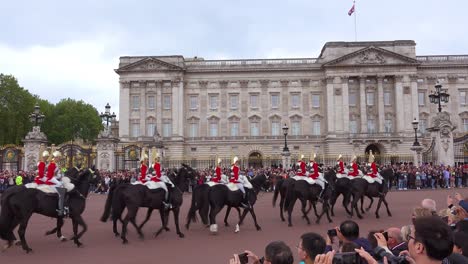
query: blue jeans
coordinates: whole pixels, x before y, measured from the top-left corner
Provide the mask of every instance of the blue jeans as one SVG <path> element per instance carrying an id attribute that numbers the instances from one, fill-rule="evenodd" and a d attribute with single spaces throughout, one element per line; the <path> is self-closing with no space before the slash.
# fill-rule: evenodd
<path id="1" fill-rule="evenodd" d="M 451 187 L 450 186 L 450 179 L 448 178 L 444 178 L 445 188 Z"/>
<path id="2" fill-rule="evenodd" d="M 431 180 L 431 186 L 433 190 L 435 187 L 436 180 L 437 179 L 433 178 Z"/>
<path id="3" fill-rule="evenodd" d="M 399 179 L 398 182 L 398 187 L 399 189 L 403 189 L 406 188 L 406 179 Z"/>

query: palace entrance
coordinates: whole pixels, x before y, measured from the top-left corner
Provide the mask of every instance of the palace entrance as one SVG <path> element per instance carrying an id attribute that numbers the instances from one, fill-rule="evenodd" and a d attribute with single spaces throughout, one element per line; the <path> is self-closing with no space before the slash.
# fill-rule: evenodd
<path id="1" fill-rule="evenodd" d="M 260 152 L 254 151 L 249 154 L 248 161 L 248 167 L 251 168 L 261 168 L 263 167 L 262 160 L 262 156 Z"/>

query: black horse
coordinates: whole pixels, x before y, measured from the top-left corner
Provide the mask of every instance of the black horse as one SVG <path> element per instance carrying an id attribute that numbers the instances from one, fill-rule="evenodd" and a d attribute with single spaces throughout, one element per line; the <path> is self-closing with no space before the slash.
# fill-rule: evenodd
<path id="1" fill-rule="evenodd" d="M 106 202 L 105 209 L 100 221 L 106 222 L 112 211 L 113 231 L 116 236 L 120 236 L 124 244 L 128 243 L 126 236 L 128 222 L 131 222 L 136 229 L 141 239 L 144 236 L 141 230 L 144 224 L 148 221 L 153 209 L 159 209 L 162 222 L 162 227 L 156 234 L 161 233 L 163 229 L 168 230 L 167 225 L 167 218 L 166 214 L 170 210 L 166 210 L 164 205 L 165 197 L 165 191 L 162 189 L 151 190 L 144 185 L 120 184 L 111 187 Z M 181 238 L 185 235 L 180 231 L 179 224 L 179 214 L 183 199 L 183 190 L 187 189 L 188 180 L 194 179 L 195 171 L 186 165 L 180 168 L 175 176 L 172 173 L 167 176 L 171 179 L 175 186 L 172 190 L 170 196 L 170 202 L 173 206 L 172 210 L 174 215 L 177 233 Z M 149 208 L 146 219 L 139 227 L 136 222 L 136 216 L 140 207 L 144 207 Z M 117 230 L 117 221 L 122 221 L 122 228 L 120 235 Z M 122 214 L 125 208 L 127 208 L 127 215 L 122 220 Z"/>
<path id="2" fill-rule="evenodd" d="M 350 186 L 351 186 L 351 181 L 349 178 L 345 177 L 341 178 L 337 178 L 336 173 L 336 171 L 332 169 L 328 171 L 329 175 L 330 175 L 329 179 L 330 179 L 329 183 L 333 185 L 333 189 L 332 196 L 330 200 L 331 210 L 331 215 L 335 217 L 334 211 L 334 207 L 336 203 L 337 198 L 341 195 L 343 196 L 342 204 L 348 214 L 351 214 L 351 212 L 348 208 L 347 205 L 348 206 L 351 200 L 352 190 Z"/>
<path id="3" fill-rule="evenodd" d="M 292 222 L 291 218 L 295 203 L 298 198 L 301 202 L 301 210 L 303 214 L 303 218 L 305 218 L 308 224 L 310 224 L 310 220 L 308 216 L 308 212 L 311 211 L 306 209 L 308 200 L 314 207 L 315 211 L 316 211 L 315 205 L 319 200 L 320 193 L 322 192 L 322 188 L 317 184 L 310 184 L 304 180 L 295 180 L 291 178 L 287 180 L 286 197 L 284 203 L 283 210 L 287 210 L 288 214 L 288 226 L 292 227 Z M 322 205 L 322 210 L 321 214 L 316 214 L 317 218 L 316 223 L 318 224 L 320 221 L 322 216 L 326 213 L 328 221 L 331 223 L 332 221 L 329 214 L 329 201 L 331 197 L 332 193 L 332 189 L 329 184 L 325 184 L 325 189 L 323 190 Z M 325 179 L 329 181 L 329 176 L 326 172 Z"/>
<path id="4" fill-rule="evenodd" d="M 58 196 L 55 194 L 47 194 L 36 189 L 29 189 L 24 186 L 16 186 L 8 189 L 2 196 L 0 218 L 0 238 L 8 242 L 7 247 L 11 247 L 16 238 L 13 232 L 15 228 L 19 225 L 18 234 L 20 238 L 22 248 L 28 253 L 32 251 L 26 241 L 25 236 L 26 230 L 29 220 L 33 213 L 36 213 L 57 219 L 57 227 L 45 234 L 51 234 L 57 232 L 58 236 L 61 237 L 61 228 L 63 224 L 63 217 L 59 217 L 57 211 L 57 204 Z M 72 221 L 74 235 L 72 239 L 79 248 L 82 244 L 79 240 L 87 230 L 87 226 L 81 215 L 84 211 L 86 206 L 86 198 L 88 194 L 90 184 L 98 182 L 100 178 L 99 172 L 91 169 L 87 169 L 79 172 L 75 170 L 68 174 L 75 187 L 72 191 L 67 194 L 68 197 L 67 202 L 69 209 L 69 216 Z M 78 233 L 78 226 L 82 226 L 82 231 Z"/>
<path id="5" fill-rule="evenodd" d="M 372 201 L 366 210 L 369 211 L 373 203 L 373 198 L 375 197 L 379 198 L 377 208 L 375 214 L 376 218 L 380 218 L 379 213 L 382 201 L 385 204 L 388 216 L 392 216 L 392 215 L 388 207 L 388 203 L 386 200 L 386 196 L 388 192 L 388 181 L 393 177 L 394 171 L 390 168 L 386 168 L 388 169 L 381 170 L 380 174 L 383 178 L 382 185 L 376 182 L 370 183 L 366 180 L 362 178 L 359 178 L 351 180 L 352 192 L 352 201 L 350 213 L 351 218 L 353 215 L 353 211 L 356 210 L 356 213 L 359 218 L 362 219 L 362 215 L 361 215 L 357 206 L 359 200 L 361 200 L 361 212 L 364 213 L 363 206 L 363 199 L 366 195 Z"/>
<path id="6" fill-rule="evenodd" d="M 205 209 L 204 210 L 200 210 L 200 215 L 202 219 L 208 219 L 208 210 L 206 210 L 206 205 L 209 205 L 209 214 L 210 232 L 217 233 L 216 215 L 227 205 L 228 209 L 233 208 L 239 211 L 239 208 L 242 208 L 243 196 L 241 190 L 231 191 L 226 184 L 219 184 L 209 188 L 209 191 L 205 193 L 198 202 L 202 202 Z M 254 221 L 257 230 L 261 230 L 261 227 L 258 225 L 254 209 L 254 205 L 256 202 L 258 193 L 259 193 L 262 187 L 268 179 L 267 174 L 261 174 L 253 178 L 250 182 L 252 185 L 253 189 L 246 188 L 245 190 L 248 197 L 249 208 L 245 208 L 236 227 L 236 232 L 240 231 L 238 226 L 242 225 L 245 216 L 250 212 Z M 189 214 L 188 219 L 194 220 L 195 211 L 190 211 L 194 214 Z M 229 210 L 226 213 L 228 216 Z"/>

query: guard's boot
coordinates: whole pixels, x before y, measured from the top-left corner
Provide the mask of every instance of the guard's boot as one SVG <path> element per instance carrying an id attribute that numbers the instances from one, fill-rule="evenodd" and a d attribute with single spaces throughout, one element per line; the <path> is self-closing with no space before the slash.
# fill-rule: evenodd
<path id="1" fill-rule="evenodd" d="M 58 207 L 57 212 L 59 217 L 65 217 L 66 215 L 65 216 L 64 204 L 65 200 L 66 190 L 65 188 L 57 187 L 56 188 L 58 195 Z"/>
<path id="2" fill-rule="evenodd" d="M 323 187 L 318 197 L 318 201 L 323 203 L 324 199 L 323 198 L 324 190 L 325 190 Z"/>
<path id="3" fill-rule="evenodd" d="M 170 201 L 172 190 L 168 188 L 168 190 L 165 201 L 163 201 L 163 202 L 165 209 L 172 209 L 173 207 L 171 203 L 170 202 Z"/>
<path id="4" fill-rule="evenodd" d="M 242 203 L 241 201 L 241 206 L 246 209 L 250 209 L 251 207 L 249 200 L 249 193 L 247 190 L 245 194 L 244 195 Z"/>

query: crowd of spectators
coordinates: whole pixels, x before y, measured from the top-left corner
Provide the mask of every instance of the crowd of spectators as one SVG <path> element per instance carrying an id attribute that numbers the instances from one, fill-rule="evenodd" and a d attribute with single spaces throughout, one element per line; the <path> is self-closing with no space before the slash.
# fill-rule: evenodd
<path id="1" fill-rule="evenodd" d="M 306 233 L 298 238 L 298 244 L 293 246 L 298 250 L 294 255 L 292 248 L 282 241 L 275 241 L 268 244 L 261 258 L 251 251 L 247 250 L 241 254 L 236 254 L 228 261 L 232 264 L 255 263 L 289 264 L 298 263 L 305 264 L 362 263 L 375 264 L 380 263 L 441 264 L 468 264 L 468 200 L 463 199 L 460 193 L 456 193 L 454 197 L 447 196 L 447 207 L 437 212 L 435 200 L 429 199 L 424 199 L 419 207 L 414 208 L 412 215 L 408 219 L 408 225 L 397 227 L 387 227 L 381 230 L 370 231 L 365 237 L 360 231 L 360 226 L 356 222 L 349 220 L 344 221 L 340 225 L 324 234 Z"/>

